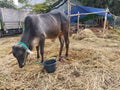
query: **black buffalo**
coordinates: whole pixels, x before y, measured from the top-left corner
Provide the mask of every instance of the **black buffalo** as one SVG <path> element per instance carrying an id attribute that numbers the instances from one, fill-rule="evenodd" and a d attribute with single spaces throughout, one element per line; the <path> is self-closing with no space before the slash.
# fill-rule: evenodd
<path id="1" fill-rule="evenodd" d="M 18 41 L 18 44 L 13 46 L 12 48 L 12 52 L 16 59 L 18 60 L 19 66 L 21 69 L 25 64 L 25 62 L 27 58 L 28 54 L 30 54 L 32 49 L 33 49 L 33 46 L 36 46 L 37 54 L 37 58 L 41 57 L 40 56 L 39 53 L 39 49 L 40 47 L 40 52 L 42 61 L 41 62 L 45 61 L 44 60 L 44 49 L 45 39 L 54 39 L 58 37 L 60 42 L 60 46 L 59 57 L 61 57 L 62 50 L 64 45 L 64 40 L 65 42 L 66 48 L 66 52 L 65 56 L 67 57 L 68 55 L 69 43 L 69 39 L 68 35 L 69 31 L 69 23 L 67 18 L 62 14 L 58 12 L 56 13 L 50 13 L 34 15 L 27 16 L 25 19 L 25 29 L 24 31 L 21 39 L 19 43 Z M 34 41 L 37 40 L 37 45 L 34 44 Z"/>

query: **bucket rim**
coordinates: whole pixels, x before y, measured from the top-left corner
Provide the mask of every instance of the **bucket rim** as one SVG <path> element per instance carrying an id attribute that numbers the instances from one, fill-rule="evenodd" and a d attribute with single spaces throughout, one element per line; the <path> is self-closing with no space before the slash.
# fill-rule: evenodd
<path id="1" fill-rule="evenodd" d="M 56 63 L 56 59 L 47 59 L 49 60 L 45 60 L 43 63 L 44 66 L 50 66 L 55 64 Z M 50 60 L 54 61 L 54 63 L 48 64 L 46 64 L 47 61 L 51 61 Z"/>

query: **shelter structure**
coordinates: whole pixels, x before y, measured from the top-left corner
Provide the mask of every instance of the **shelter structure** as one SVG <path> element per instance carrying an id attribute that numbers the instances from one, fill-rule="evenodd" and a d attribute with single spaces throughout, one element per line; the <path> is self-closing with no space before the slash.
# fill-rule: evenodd
<path id="1" fill-rule="evenodd" d="M 72 3 L 71 4 L 71 0 L 68 0 L 68 10 L 65 11 L 65 14 L 67 14 L 70 22 L 77 22 L 77 30 L 79 30 L 79 27 L 80 21 L 85 21 L 89 19 L 94 16 L 95 17 L 99 16 L 103 17 L 104 23 L 103 27 L 103 31 L 106 29 L 107 21 L 108 18 L 112 18 L 113 17 L 108 8 L 107 9 L 101 8 L 95 8 L 86 6 L 82 6 L 76 5 Z M 70 28 L 70 25 L 69 26 Z"/>

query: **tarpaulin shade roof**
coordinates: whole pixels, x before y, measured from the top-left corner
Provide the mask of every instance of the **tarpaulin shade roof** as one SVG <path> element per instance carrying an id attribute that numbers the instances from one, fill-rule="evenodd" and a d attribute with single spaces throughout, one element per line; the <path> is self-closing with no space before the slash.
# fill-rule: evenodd
<path id="1" fill-rule="evenodd" d="M 105 16 L 105 9 L 102 8 L 93 8 L 93 7 L 88 7 L 88 6 L 74 6 L 71 8 L 71 14 L 77 14 L 79 12 L 81 14 L 81 13 L 94 13 L 94 12 L 102 12 L 102 13 L 96 13 L 96 14 L 80 15 L 80 21 L 85 21 L 97 16 Z M 71 22 L 76 22 L 77 21 L 77 18 L 78 16 L 71 16 L 71 20 L 70 20 Z M 112 18 L 112 14 L 108 13 L 108 15 L 107 16 L 108 18 Z M 68 14 L 68 11 L 66 10 L 65 13 L 67 15 Z M 103 12 L 102 11 L 103 11 Z"/>

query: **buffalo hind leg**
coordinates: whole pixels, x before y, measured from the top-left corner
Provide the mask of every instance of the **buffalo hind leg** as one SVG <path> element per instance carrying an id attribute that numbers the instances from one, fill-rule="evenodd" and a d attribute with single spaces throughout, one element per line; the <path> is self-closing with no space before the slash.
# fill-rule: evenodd
<path id="1" fill-rule="evenodd" d="M 41 59 L 41 63 L 45 62 L 44 61 L 44 49 L 45 39 L 41 39 L 40 42 L 40 49 Z"/>
<path id="2" fill-rule="evenodd" d="M 60 45 L 59 58 L 59 62 L 61 60 L 61 56 L 64 44 L 64 38 L 61 36 L 59 36 Z"/>

